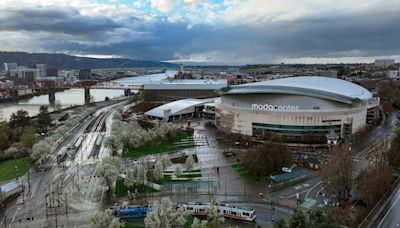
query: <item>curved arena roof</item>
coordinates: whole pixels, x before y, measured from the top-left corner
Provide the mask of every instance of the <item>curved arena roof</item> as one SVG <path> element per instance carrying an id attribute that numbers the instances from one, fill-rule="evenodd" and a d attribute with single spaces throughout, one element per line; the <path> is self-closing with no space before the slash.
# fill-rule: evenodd
<path id="1" fill-rule="evenodd" d="M 372 94 L 366 89 L 354 83 L 343 80 L 318 76 L 301 76 L 299 77 L 293 77 L 271 80 L 234 86 L 229 87 L 222 89 L 222 94 L 240 94 L 263 93 L 269 93 L 288 94 L 309 96 L 326 99 L 348 104 L 351 104 L 356 101 L 365 101 L 372 98 Z"/>

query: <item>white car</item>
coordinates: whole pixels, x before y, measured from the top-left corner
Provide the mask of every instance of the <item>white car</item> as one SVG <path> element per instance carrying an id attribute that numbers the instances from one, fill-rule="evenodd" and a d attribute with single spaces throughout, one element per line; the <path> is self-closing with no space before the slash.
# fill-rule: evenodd
<path id="1" fill-rule="evenodd" d="M 292 168 L 284 167 L 282 169 L 283 172 L 290 173 L 292 172 Z"/>

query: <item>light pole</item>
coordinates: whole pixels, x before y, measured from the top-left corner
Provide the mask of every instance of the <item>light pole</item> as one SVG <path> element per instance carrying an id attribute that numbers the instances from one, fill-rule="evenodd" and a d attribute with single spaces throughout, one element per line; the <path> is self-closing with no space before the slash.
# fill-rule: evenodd
<path id="1" fill-rule="evenodd" d="M 18 171 L 18 165 L 15 165 L 14 168 L 15 168 L 16 176 L 16 181 L 18 181 L 18 176 L 19 178 Z"/>

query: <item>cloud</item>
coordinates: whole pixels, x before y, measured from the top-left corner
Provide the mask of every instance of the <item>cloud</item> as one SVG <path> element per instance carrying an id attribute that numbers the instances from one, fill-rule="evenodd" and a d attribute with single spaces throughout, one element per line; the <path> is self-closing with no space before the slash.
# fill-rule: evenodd
<path id="1" fill-rule="evenodd" d="M 400 20 L 400 0 L 386 0 L 384 5 L 378 0 L 336 0 L 334 4 L 328 1 L 300 0 L 282 0 L 278 1 L 266 0 L 226 0 L 223 4 L 210 0 L 142 0 L 125 3 L 85 0 L 28 0 L 15 1 L 1 0 L 0 5 L 0 49 L 5 50 L 62 52 L 81 55 L 100 56 L 119 56 L 137 59 L 168 60 L 176 62 L 183 61 L 242 64 L 249 63 L 274 63 L 300 61 L 308 62 L 313 61 L 342 59 L 348 61 L 360 59 L 368 59 L 372 56 L 397 56 L 400 51 L 400 32 L 398 24 Z"/>

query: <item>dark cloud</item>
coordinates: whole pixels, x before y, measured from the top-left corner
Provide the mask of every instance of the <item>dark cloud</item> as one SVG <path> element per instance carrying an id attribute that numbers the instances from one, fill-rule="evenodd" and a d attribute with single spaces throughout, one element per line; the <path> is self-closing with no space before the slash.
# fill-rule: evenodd
<path id="1" fill-rule="evenodd" d="M 107 38 L 107 33 L 111 32 L 123 27 L 125 26 L 105 16 L 85 16 L 80 14 L 78 10 L 71 8 L 60 9 L 52 7 L 38 7 L 36 8 L 16 8 L 2 9 L 0 16 L 0 31 L 23 32 L 28 36 L 34 36 L 39 33 L 52 34 L 47 38 L 54 38 L 55 41 L 61 36 L 69 36 L 73 41 L 75 37 L 78 41 L 82 39 L 95 41 L 97 39 Z"/>
<path id="2" fill-rule="evenodd" d="M 61 50 L 92 54 L 111 54 L 140 59 L 147 59 L 160 60 L 175 59 L 177 53 L 186 56 L 196 53 L 219 53 L 212 59 L 219 62 L 233 62 L 237 60 L 248 62 L 276 62 L 286 58 L 313 57 L 328 57 L 397 55 L 400 51 L 400 44 L 398 40 L 400 36 L 400 14 L 394 10 L 359 13 L 352 15 L 342 15 L 334 17 L 314 18 L 307 18 L 291 22 L 279 22 L 239 26 L 220 24 L 214 25 L 202 24 L 192 26 L 189 30 L 188 23 L 171 23 L 165 22 L 147 23 L 138 21 L 134 29 L 147 35 L 132 39 L 128 39 L 122 42 L 113 42 L 113 35 L 105 35 L 112 31 L 120 29 L 133 30 L 132 25 L 128 23 L 118 23 L 106 17 L 89 17 L 80 15 L 78 11 L 47 9 L 42 8 L 33 10 L 26 9 L 3 12 L 0 16 L 0 30 L 13 31 L 25 31 L 33 33 L 42 31 L 51 34 L 43 43 L 43 48 L 56 51 Z M 111 39 L 108 45 L 99 45 L 83 44 L 73 39 L 58 43 L 57 38 L 59 33 L 74 36 L 82 36 L 89 41 L 95 42 L 99 39 Z"/>

